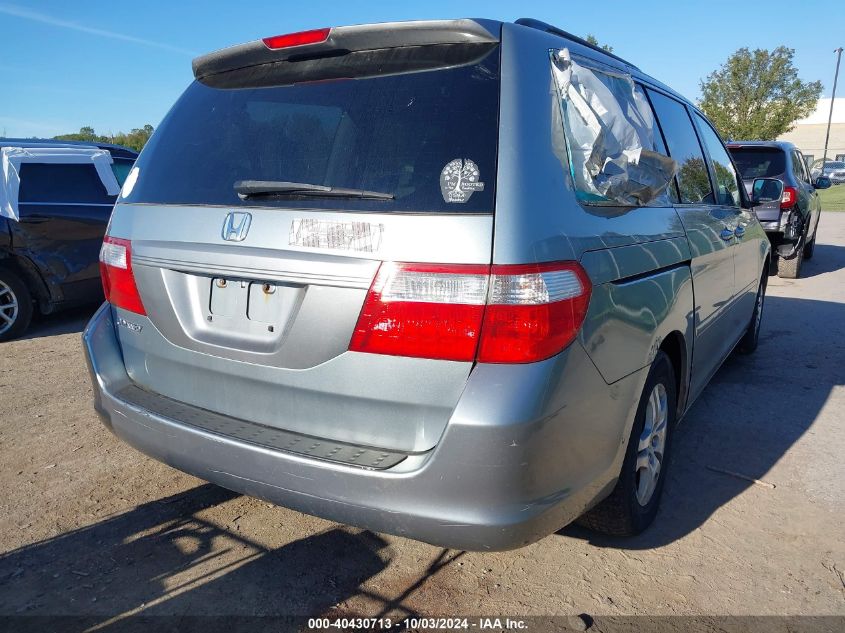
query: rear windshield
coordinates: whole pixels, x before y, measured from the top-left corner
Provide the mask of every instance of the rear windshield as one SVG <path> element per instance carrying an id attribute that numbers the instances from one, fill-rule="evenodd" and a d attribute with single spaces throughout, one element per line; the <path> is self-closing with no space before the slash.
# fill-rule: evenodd
<path id="1" fill-rule="evenodd" d="M 499 47 L 495 47 L 478 62 L 457 67 L 375 77 L 308 82 L 281 86 L 234 88 L 218 88 L 194 81 L 161 124 L 136 163 L 140 176 L 125 201 L 139 203 L 264 206 L 398 212 L 491 213 L 494 205 L 499 96 Z M 392 200 L 303 196 L 240 198 L 233 187 L 238 181 L 281 181 L 392 194 Z"/>
<path id="2" fill-rule="evenodd" d="M 744 180 L 769 177 L 778 177 L 786 172 L 786 155 L 782 150 L 767 148 L 728 148 Z"/>

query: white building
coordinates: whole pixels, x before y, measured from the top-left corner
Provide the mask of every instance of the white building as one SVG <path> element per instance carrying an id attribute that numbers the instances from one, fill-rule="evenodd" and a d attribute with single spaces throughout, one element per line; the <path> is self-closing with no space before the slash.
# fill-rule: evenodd
<path id="1" fill-rule="evenodd" d="M 800 149 L 811 165 L 814 160 L 821 160 L 823 153 L 827 126 L 831 103 L 831 98 L 820 98 L 815 112 L 805 119 L 799 120 L 791 131 L 781 136 L 776 139 L 793 143 Z M 827 154 L 829 160 L 845 161 L 845 97 L 837 97 L 834 103 Z"/>

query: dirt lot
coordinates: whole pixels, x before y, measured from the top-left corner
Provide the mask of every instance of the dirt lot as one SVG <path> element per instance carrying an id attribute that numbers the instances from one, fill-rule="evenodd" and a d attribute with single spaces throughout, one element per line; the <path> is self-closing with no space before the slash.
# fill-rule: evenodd
<path id="1" fill-rule="evenodd" d="M 674 461 L 657 524 L 640 537 L 613 541 L 571 526 L 527 548 L 507 553 L 462 553 L 337 525 L 225 491 L 150 460 L 116 440 L 94 416 L 79 334 L 91 310 L 41 320 L 26 339 L 0 345 L 0 484 L 0 614 L 86 614 L 105 626 L 131 614 L 416 614 L 469 615 L 588 614 L 600 616 L 644 614 L 827 614 L 845 616 L 845 458 L 845 214 L 829 213 L 822 217 L 817 251 L 800 281 L 770 280 L 760 348 L 754 357 L 730 357 L 677 432 Z M 731 471 L 762 482 L 754 482 L 719 471 Z"/>

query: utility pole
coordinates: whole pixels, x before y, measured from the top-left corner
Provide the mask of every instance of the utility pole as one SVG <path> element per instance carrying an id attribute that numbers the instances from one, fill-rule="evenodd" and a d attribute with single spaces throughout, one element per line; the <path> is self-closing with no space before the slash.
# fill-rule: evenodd
<path id="1" fill-rule="evenodd" d="M 830 108 L 827 128 L 821 167 L 820 176 L 824 175 L 830 130 L 835 99 L 838 76 L 843 48 L 839 47 L 833 51 L 837 54 L 837 59 Z"/>

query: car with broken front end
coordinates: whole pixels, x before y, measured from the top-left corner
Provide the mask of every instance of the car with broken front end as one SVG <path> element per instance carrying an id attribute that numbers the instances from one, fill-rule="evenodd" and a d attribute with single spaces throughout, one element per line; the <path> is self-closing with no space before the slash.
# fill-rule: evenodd
<path id="1" fill-rule="evenodd" d="M 513 23 L 467 19 L 335 27 L 266 38 L 197 58 L 192 82 L 153 135 L 124 185 L 100 253 L 107 300 L 82 334 L 98 413 L 108 429 L 142 452 L 210 482 L 327 519 L 461 549 L 506 549 L 527 545 L 576 520 L 609 534 L 634 534 L 647 528 L 657 513 L 671 454 L 674 428 L 731 351 L 753 352 L 760 333 L 770 248 L 726 148 L 706 118 L 688 101 L 629 62 L 552 26 L 526 18 Z"/>

